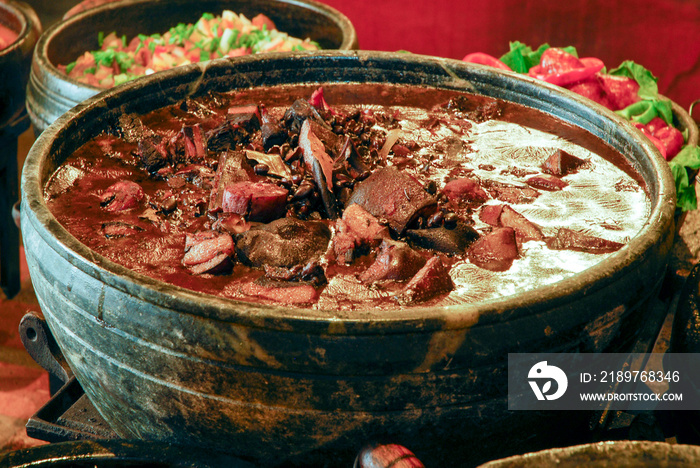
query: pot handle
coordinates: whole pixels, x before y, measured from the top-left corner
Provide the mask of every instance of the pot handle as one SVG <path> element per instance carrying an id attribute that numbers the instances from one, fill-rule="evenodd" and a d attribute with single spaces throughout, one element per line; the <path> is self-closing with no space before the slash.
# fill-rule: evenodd
<path id="1" fill-rule="evenodd" d="M 53 377 L 59 381 L 61 386 L 67 383 L 73 375 L 50 330 L 43 316 L 33 311 L 28 311 L 21 320 L 19 326 L 19 332 L 22 343 L 31 357 Z"/>

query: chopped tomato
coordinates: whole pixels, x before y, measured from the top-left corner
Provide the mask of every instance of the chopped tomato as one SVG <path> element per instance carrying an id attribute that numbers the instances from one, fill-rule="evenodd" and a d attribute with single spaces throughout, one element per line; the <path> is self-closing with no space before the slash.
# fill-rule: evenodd
<path id="1" fill-rule="evenodd" d="M 136 77 L 167 69 L 184 64 L 227 56 L 232 57 L 267 51 L 279 51 L 299 49 L 318 49 L 318 45 L 310 41 L 291 37 L 285 33 L 276 30 L 272 21 L 262 13 L 251 20 L 226 9 L 220 17 L 214 17 L 210 14 L 203 15 L 196 24 L 179 24 L 162 35 L 156 34 L 146 37 L 142 35 L 132 38 L 127 44 L 125 37 L 117 36 L 116 32 L 112 32 L 101 40 L 101 50 L 86 53 L 69 65 L 58 65 L 59 70 L 67 72 L 70 77 L 94 86 L 111 87 L 114 83 L 114 77 L 108 79 L 101 75 L 97 78 L 93 76 L 98 70 L 94 53 L 101 65 L 106 65 L 114 75 L 122 75 L 116 82 L 122 83 Z"/>
<path id="2" fill-rule="evenodd" d="M 255 26 L 260 29 L 266 28 L 268 31 L 277 29 L 273 21 L 268 17 L 261 13 L 252 18 L 251 23 Z"/>

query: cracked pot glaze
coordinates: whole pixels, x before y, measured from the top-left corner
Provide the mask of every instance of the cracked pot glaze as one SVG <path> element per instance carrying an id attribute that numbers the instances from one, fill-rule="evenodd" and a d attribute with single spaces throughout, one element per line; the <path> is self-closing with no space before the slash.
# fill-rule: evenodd
<path id="1" fill-rule="evenodd" d="M 315 53 L 276 54 L 192 65 L 140 80 L 91 98 L 62 116 L 39 137 L 28 157 L 22 176 L 22 230 L 32 279 L 46 320 L 69 364 L 94 405 L 120 436 L 203 446 L 251 459 L 265 466 L 349 466 L 358 448 L 371 440 L 389 440 L 409 447 L 427 466 L 491 460 L 518 451 L 519 430 L 549 438 L 585 427 L 585 414 L 507 412 L 505 366 L 510 352 L 576 351 L 589 352 L 625 348 L 645 317 L 644 303 L 660 285 L 674 238 L 675 193 L 669 167 L 654 147 L 630 125 L 603 108 L 564 90 L 512 74 L 452 60 L 393 53 L 328 51 Z M 513 296 L 466 305 L 361 312 L 295 309 L 234 301 L 186 290 L 135 273 L 92 252 L 70 235 L 49 212 L 42 193 L 48 177 L 66 157 L 124 113 L 144 113 L 193 95 L 282 84 L 330 82 L 390 83 L 467 91 L 532 107 L 585 130 L 622 152 L 647 187 L 651 202 L 649 218 L 638 234 L 622 249 L 591 268 L 558 283 Z M 555 424 L 564 419 L 569 430 Z"/>

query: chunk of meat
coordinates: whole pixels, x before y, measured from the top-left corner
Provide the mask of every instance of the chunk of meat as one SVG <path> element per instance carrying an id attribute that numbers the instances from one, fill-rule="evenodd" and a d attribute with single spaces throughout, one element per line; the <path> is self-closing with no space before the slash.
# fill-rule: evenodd
<path id="1" fill-rule="evenodd" d="M 535 188 L 548 191 L 558 191 L 564 189 L 568 184 L 561 179 L 547 174 L 541 174 L 528 178 L 526 181 L 528 184 Z"/>
<path id="2" fill-rule="evenodd" d="M 558 149 L 552 153 L 543 164 L 542 169 L 545 173 L 558 177 L 562 177 L 577 171 L 579 167 L 586 163 L 586 161 L 560 149 Z"/>
<path id="3" fill-rule="evenodd" d="M 474 264 L 482 268 L 493 271 L 507 271 L 519 254 L 517 246 L 516 234 L 514 229 L 510 227 L 502 227 L 495 229 L 491 232 L 483 236 L 473 244 L 467 253 L 469 260 Z"/>
<path id="4" fill-rule="evenodd" d="M 442 192 L 447 197 L 449 201 L 458 205 L 480 205 L 489 199 L 489 195 L 481 186 L 477 180 L 467 177 L 455 179 L 450 181 L 443 187 Z"/>
<path id="5" fill-rule="evenodd" d="M 109 239 L 113 239 L 132 236 L 144 231 L 142 227 L 124 222 L 120 221 L 104 222 L 101 227 L 101 231 L 104 236 Z"/>
<path id="6" fill-rule="evenodd" d="M 299 132 L 303 123 L 309 119 L 317 120 L 322 123 L 323 119 L 316 109 L 306 99 L 297 99 L 285 112 L 283 120 L 290 129 L 294 132 Z"/>
<path id="7" fill-rule="evenodd" d="M 617 251 L 624 246 L 624 244 L 594 236 L 567 228 L 559 228 L 555 236 L 547 239 L 547 244 L 550 249 L 559 250 L 571 250 L 597 254 L 609 253 Z"/>
<path id="8" fill-rule="evenodd" d="M 261 125 L 260 130 L 263 147 L 266 152 L 276 145 L 281 145 L 287 141 L 288 136 L 287 132 L 280 124 L 280 123 L 271 117 L 264 106 L 260 106 Z"/>
<path id="9" fill-rule="evenodd" d="M 343 212 L 342 221 L 346 229 L 356 235 L 361 241 L 373 244 L 378 244 L 382 239 L 389 238 L 389 232 L 387 226 L 380 224 L 376 217 L 372 215 L 359 205 L 355 204 L 350 206 Z"/>
<path id="10" fill-rule="evenodd" d="M 155 172 L 169 163 L 169 154 L 167 148 L 167 140 L 160 135 L 152 135 L 154 136 L 146 137 L 138 142 L 137 153 L 140 161 L 149 172 Z"/>
<path id="11" fill-rule="evenodd" d="M 412 245 L 416 245 L 423 248 L 430 249 L 450 255 L 462 255 L 466 250 L 479 236 L 478 232 L 468 225 L 464 223 L 458 223 L 454 229 L 448 229 L 442 226 L 436 228 L 424 229 L 407 230 L 406 233 L 407 238 Z"/>
<path id="12" fill-rule="evenodd" d="M 426 215 L 434 212 L 437 203 L 436 198 L 426 192 L 420 182 L 408 174 L 390 165 L 377 170 L 366 179 L 357 185 L 348 201 L 348 205 L 358 204 L 374 216 L 381 220 L 386 220 L 391 228 L 398 234 L 402 234 L 411 222 L 420 215 Z"/>
<path id="13" fill-rule="evenodd" d="M 223 273 L 229 271 L 233 264 L 232 257 L 234 253 L 234 243 L 232 238 L 228 233 L 201 232 L 186 235 L 185 249 L 185 253 L 181 263 L 194 274 L 212 273 L 211 274 Z"/>
<path id="14" fill-rule="evenodd" d="M 401 292 L 394 298 L 402 305 L 408 305 L 427 301 L 439 295 L 448 293 L 454 289 L 454 284 L 449 274 L 449 270 L 444 264 L 439 256 L 432 256 L 425 264 L 409 281 Z"/>
<path id="15" fill-rule="evenodd" d="M 221 204 L 221 208 L 224 213 L 234 213 L 245 217 L 250 221 L 268 222 L 281 217 L 285 214 L 288 190 L 272 183 L 244 181 L 231 184 L 225 186 Z"/>
<path id="16" fill-rule="evenodd" d="M 260 128 L 261 121 L 259 114 L 258 106 L 254 105 L 249 105 L 245 106 L 230 107 L 227 112 L 227 120 L 232 126 L 241 128 L 249 132 L 253 132 Z"/>
<path id="17" fill-rule="evenodd" d="M 519 244 L 529 241 L 540 241 L 544 240 L 544 235 L 538 226 L 530 221 L 511 207 L 507 205 L 485 205 L 481 210 L 478 217 L 484 222 L 495 227 L 510 227 L 514 229 L 516 233 L 516 238 Z"/>
<path id="18" fill-rule="evenodd" d="M 375 260 L 367 269 L 360 274 L 359 278 L 362 282 L 369 283 L 385 280 L 403 281 L 410 278 L 417 273 L 420 268 L 425 264 L 425 258 L 406 244 L 402 242 L 393 241 L 389 239 L 385 239 L 381 244 Z"/>
<path id="19" fill-rule="evenodd" d="M 204 135 L 199 124 L 196 124 L 191 126 L 183 126 L 181 132 L 183 135 L 185 159 L 188 162 L 200 162 L 206 159 L 207 148 Z"/>
<path id="20" fill-rule="evenodd" d="M 247 283 L 241 286 L 240 291 L 245 295 L 259 299 L 261 298 L 279 304 L 295 305 L 314 304 L 318 299 L 319 291 L 310 284 L 306 283 L 299 283 L 283 281 L 275 281 L 263 276 L 256 281 Z"/>
<path id="21" fill-rule="evenodd" d="M 143 122 L 139 116 L 135 114 L 123 114 L 119 116 L 117 129 L 122 138 L 129 143 L 137 143 L 145 138 L 154 135 L 153 131 L 144 125 Z"/>
<path id="22" fill-rule="evenodd" d="M 236 244 L 236 251 L 240 260 L 246 264 L 256 267 L 261 268 L 265 265 L 290 268 L 296 265 L 306 265 L 312 260 L 320 258 L 327 250 L 331 235 L 331 231 L 325 223 L 316 221 L 304 221 L 294 218 L 287 217 L 275 220 L 268 224 L 253 227 L 241 235 Z"/>
<path id="23" fill-rule="evenodd" d="M 127 180 L 120 180 L 106 189 L 100 196 L 100 204 L 106 211 L 113 212 L 118 212 L 130 210 L 139 206 L 140 202 L 144 197 L 144 192 L 140 185 L 135 182 Z"/>
<path id="24" fill-rule="evenodd" d="M 349 206 L 343 213 L 342 218 L 336 221 L 336 232 L 333 238 L 333 248 L 336 259 L 342 262 L 350 263 L 355 256 L 356 250 L 364 251 L 366 248 L 375 247 L 379 245 L 382 239 L 390 238 L 388 227 L 379 223 L 378 220 L 359 205 L 355 204 Z"/>
<path id="25" fill-rule="evenodd" d="M 205 134 L 206 145 L 209 151 L 219 152 L 234 148 L 239 144 L 243 145 L 249 142 L 251 134 L 260 127 L 260 122 L 257 111 L 257 106 L 229 107 L 226 120 L 217 126 L 209 130 Z"/>
<path id="26" fill-rule="evenodd" d="M 513 203 L 517 204 L 530 203 L 537 199 L 541 195 L 538 191 L 531 187 L 525 186 L 517 186 L 494 181 L 485 181 L 484 185 L 486 189 L 492 197 L 506 203 Z"/>
<path id="27" fill-rule="evenodd" d="M 219 231 L 227 232 L 232 235 L 240 234 L 250 229 L 251 223 L 247 221 L 240 215 L 233 213 L 229 213 L 227 214 L 221 214 L 212 225 L 212 229 Z"/>
<path id="28" fill-rule="evenodd" d="M 243 181 L 248 181 L 252 179 L 254 172 L 247 159 L 243 151 L 225 151 L 220 155 L 212 191 L 211 190 L 208 210 L 212 213 L 218 212 L 222 210 L 222 204 L 226 186 L 232 184 Z"/>

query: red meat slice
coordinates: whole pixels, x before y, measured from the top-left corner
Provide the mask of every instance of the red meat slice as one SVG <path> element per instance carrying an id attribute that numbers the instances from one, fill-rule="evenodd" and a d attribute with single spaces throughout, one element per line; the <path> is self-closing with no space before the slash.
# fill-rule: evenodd
<path id="1" fill-rule="evenodd" d="M 545 174 L 542 174 L 531 177 L 526 180 L 527 184 L 535 188 L 548 191 L 558 191 L 563 189 L 568 185 L 565 181 L 553 176 Z"/>
<path id="2" fill-rule="evenodd" d="M 355 255 L 355 249 L 362 247 L 373 247 L 378 246 L 382 239 L 390 237 L 388 229 L 386 226 L 380 224 L 376 218 L 359 205 L 353 204 L 348 207 L 343 213 L 342 218 L 336 221 L 336 233 L 333 238 L 333 248 L 336 258 L 347 263 L 351 262 Z"/>
<path id="3" fill-rule="evenodd" d="M 483 207 L 479 214 L 479 218 L 484 222 L 495 227 L 509 227 L 514 229 L 516 233 L 516 238 L 519 244 L 532 240 L 539 241 L 544 240 L 544 236 L 539 227 L 508 205 L 488 205 Z"/>
<path id="4" fill-rule="evenodd" d="M 420 182 L 405 172 L 401 171 L 395 167 L 389 166 L 376 170 L 373 174 L 356 186 L 346 206 L 358 204 L 371 214 L 379 219 L 385 219 L 391 228 L 400 234 L 404 232 L 410 222 L 420 215 L 429 214 L 435 210 L 437 202 L 435 198 L 426 192 Z"/>
<path id="5" fill-rule="evenodd" d="M 251 221 L 268 222 L 284 216 L 288 191 L 284 188 L 271 183 L 245 181 L 227 185 L 224 190 L 221 206 L 224 213 L 234 213 L 245 217 Z"/>
<path id="6" fill-rule="evenodd" d="M 194 275 L 207 274 L 219 274 L 229 272 L 233 265 L 233 263 L 230 256 L 226 254 L 219 254 L 219 255 L 205 262 L 189 267 L 189 271 Z"/>
<path id="7" fill-rule="evenodd" d="M 145 230 L 139 226 L 119 221 L 108 222 L 103 223 L 101 229 L 102 234 L 107 238 L 112 239 L 132 236 Z"/>
<path id="8" fill-rule="evenodd" d="M 252 224 L 248 222 L 241 216 L 234 213 L 229 213 L 227 214 L 221 214 L 212 225 L 212 228 L 218 230 L 227 232 L 232 235 L 240 234 L 249 230 Z"/>
<path id="9" fill-rule="evenodd" d="M 425 263 L 425 258 L 417 252 L 404 243 L 385 239 L 382 243 L 374 263 L 367 268 L 359 277 L 361 281 L 366 283 L 384 280 L 391 280 L 402 281 L 410 278 L 418 272 Z"/>
<path id="10" fill-rule="evenodd" d="M 518 250 L 515 230 L 509 226 L 495 229 L 490 233 L 483 236 L 472 245 L 467 254 L 470 261 L 474 264 L 482 268 L 493 271 L 506 271 L 511 267 L 512 263 L 518 256 Z"/>
<path id="11" fill-rule="evenodd" d="M 234 243 L 232 238 L 228 233 L 205 232 L 200 232 L 193 234 L 187 234 L 185 244 L 185 254 L 182 260 L 182 264 L 190 270 L 193 274 L 213 273 L 222 273 L 229 270 L 233 266 L 232 258 L 234 251 Z"/>
<path id="12" fill-rule="evenodd" d="M 208 209 L 211 214 L 222 210 L 222 203 L 226 185 L 238 182 L 251 180 L 253 169 L 247 161 L 244 151 L 225 151 L 220 156 L 214 180 L 213 188 L 210 194 L 209 206 Z"/>
<path id="13" fill-rule="evenodd" d="M 234 251 L 234 245 L 232 237 L 226 233 L 204 232 L 205 233 L 187 234 L 185 246 L 186 251 L 182 261 L 183 265 L 190 266 L 206 262 L 223 253 L 232 255 Z"/>
<path id="14" fill-rule="evenodd" d="M 489 181 L 484 185 L 492 197 L 506 203 L 514 203 L 518 204 L 527 203 L 531 203 L 537 199 L 540 195 L 540 192 L 531 187 L 525 186 L 515 186 L 495 181 Z"/>
<path id="15" fill-rule="evenodd" d="M 574 156 L 562 149 L 558 149 L 551 154 L 542 166 L 543 172 L 544 172 L 557 177 L 562 177 L 574 172 L 587 161 Z"/>
<path id="16" fill-rule="evenodd" d="M 575 231 L 568 228 L 560 228 L 554 237 L 547 239 L 547 244 L 550 249 L 559 250 L 571 250 L 597 254 L 608 253 L 615 252 L 624 246 L 624 244 Z"/>
<path id="17" fill-rule="evenodd" d="M 460 205 L 463 204 L 471 205 L 483 203 L 489 199 L 488 193 L 482 188 L 477 180 L 469 178 L 460 178 L 449 181 L 442 190 L 442 193 L 446 195 L 449 201 Z"/>
<path id="18" fill-rule="evenodd" d="M 240 289 L 241 293 L 254 298 L 269 300 L 279 304 L 298 305 L 315 303 L 318 299 L 319 293 L 314 287 L 306 283 L 295 283 L 283 281 L 276 281 L 261 277 L 259 280 L 244 284 Z"/>
<path id="19" fill-rule="evenodd" d="M 443 263 L 439 256 L 432 256 L 425 264 L 408 282 L 401 293 L 394 298 L 402 305 L 407 305 L 426 301 L 439 295 L 448 293 L 454 289 L 454 284 L 449 274 L 449 270 Z"/>
<path id="20" fill-rule="evenodd" d="M 135 182 L 127 180 L 121 180 L 107 188 L 100 196 L 100 201 L 101 205 L 106 211 L 113 212 L 118 212 L 130 210 L 139 206 L 140 201 L 144 198 L 144 192 L 140 185 Z"/>

